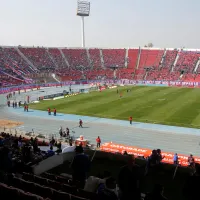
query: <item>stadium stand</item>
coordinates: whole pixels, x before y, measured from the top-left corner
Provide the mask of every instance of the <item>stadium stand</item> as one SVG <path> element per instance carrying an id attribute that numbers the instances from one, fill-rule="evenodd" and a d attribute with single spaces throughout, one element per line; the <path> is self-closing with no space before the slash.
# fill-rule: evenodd
<path id="1" fill-rule="evenodd" d="M 200 79 L 199 72 L 200 68 L 199 55 L 200 55 L 198 50 L 176 49 L 132 48 L 134 49 L 101 49 L 97 48 L 85 49 L 75 49 L 66 48 L 60 49 L 56 48 L 30 47 L 0 47 L 0 74 L 1 78 L 0 83 L 1 86 L 9 86 L 20 84 L 38 82 L 41 78 L 41 82 L 55 81 L 50 74 L 54 73 L 57 77 L 57 79 L 62 81 L 75 80 L 89 80 L 120 79 L 143 80 L 176 81 L 187 81 L 198 82 Z M 41 76 L 49 77 L 44 80 L 43 81 Z"/>
<path id="2" fill-rule="evenodd" d="M 93 68 L 93 69 L 97 69 L 102 67 L 100 56 L 100 50 L 98 49 L 89 49 L 89 52 L 91 64 Z"/>
<path id="3" fill-rule="evenodd" d="M 102 49 L 103 56 L 104 62 L 104 66 L 107 67 L 124 67 L 125 65 L 125 49 Z"/>
<path id="4" fill-rule="evenodd" d="M 167 81 L 174 80 L 174 75 L 171 71 L 177 55 L 178 51 L 176 50 L 166 50 L 166 54 L 161 57 L 159 56 L 161 60 L 160 61 L 160 66 L 159 68 L 157 64 L 157 68 L 155 68 L 149 71 L 147 76 L 147 80 L 162 80 Z M 164 54 L 163 50 L 162 52 L 161 50 L 161 54 L 158 55 Z"/>
<path id="5" fill-rule="evenodd" d="M 51 48 L 47 50 L 49 51 L 49 52 L 52 57 L 56 63 L 57 66 L 59 66 L 59 68 L 64 69 L 68 68 L 68 67 L 64 59 L 61 54 L 60 50 L 55 48 Z"/>
<path id="6" fill-rule="evenodd" d="M 162 163 L 161 149 L 153 150 L 151 155 L 146 159 L 141 157 L 135 158 L 129 155 L 125 152 L 123 154 L 116 154 L 99 151 L 95 152 L 85 148 L 84 154 L 81 146 L 76 147 L 76 153 L 71 164 L 68 159 L 67 154 L 63 157 L 66 161 L 62 165 L 40 175 L 33 174 L 32 167 L 36 164 L 40 167 L 40 161 L 47 159 L 50 155 L 46 152 L 41 152 L 37 147 L 41 145 L 49 145 L 48 143 L 33 139 L 29 139 L 2 132 L 0 135 L 0 193 L 2 199 L 12 198 L 19 199 L 37 199 L 41 200 L 46 199 L 53 199 L 86 200 L 122 199 L 149 200 L 152 195 L 156 199 L 167 199 L 162 195 L 163 187 L 160 183 L 164 184 L 168 191 L 163 194 L 173 199 L 181 200 L 184 195 L 186 199 L 194 200 L 198 192 L 198 187 L 200 171 L 198 164 L 195 171 L 193 167 L 184 168 L 179 165 L 179 172 L 176 172 L 178 165 L 171 165 Z M 81 183 L 82 174 L 87 173 L 89 169 L 91 172 L 83 186 Z M 95 160 L 91 163 L 90 159 L 95 155 Z M 169 189 L 169 185 L 173 185 L 174 189 Z M 89 165 L 86 168 L 86 159 Z M 183 191 L 175 193 L 174 190 Z M 175 175 L 178 177 L 174 180 Z M 106 169 L 110 171 L 102 171 Z M 192 172 L 192 175 L 188 175 Z"/>
<path id="7" fill-rule="evenodd" d="M 136 70 L 134 69 L 137 67 L 137 63 L 139 55 L 139 49 L 129 49 L 128 52 L 128 69 Z"/>
<path id="8" fill-rule="evenodd" d="M 67 59 L 69 63 L 71 69 L 78 69 L 83 68 L 83 69 L 88 67 L 90 66 L 89 63 L 89 59 L 87 55 L 86 49 L 62 49 L 62 51 Z"/>
<path id="9" fill-rule="evenodd" d="M 34 48 L 24 48 L 20 47 L 19 49 L 27 58 L 34 66 L 38 68 L 38 70 L 48 72 L 52 72 L 54 71 L 56 66 L 55 65 L 48 54 L 47 50 L 46 49 L 42 47 Z"/>

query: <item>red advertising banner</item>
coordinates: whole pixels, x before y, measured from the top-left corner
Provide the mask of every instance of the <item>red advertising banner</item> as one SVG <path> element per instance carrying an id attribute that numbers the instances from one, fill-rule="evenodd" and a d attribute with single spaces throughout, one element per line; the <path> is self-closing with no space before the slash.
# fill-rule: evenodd
<path id="1" fill-rule="evenodd" d="M 133 146 L 127 146 L 113 143 L 109 142 L 111 143 L 106 143 L 101 146 L 101 150 L 107 152 L 115 153 L 119 153 L 123 154 L 124 151 L 127 151 L 128 154 L 133 155 L 137 157 L 138 156 L 144 156 L 145 158 L 151 155 L 152 150 L 144 148 L 141 148 Z M 173 164 L 173 160 L 174 154 L 172 153 L 166 152 L 162 152 L 162 156 L 164 156 L 164 159 L 161 161 L 163 162 L 171 164 Z M 183 166 L 187 166 L 188 164 L 188 156 L 190 155 L 186 155 L 178 154 L 179 162 L 179 164 Z M 194 157 L 195 161 L 195 162 L 200 164 L 200 157 Z"/>

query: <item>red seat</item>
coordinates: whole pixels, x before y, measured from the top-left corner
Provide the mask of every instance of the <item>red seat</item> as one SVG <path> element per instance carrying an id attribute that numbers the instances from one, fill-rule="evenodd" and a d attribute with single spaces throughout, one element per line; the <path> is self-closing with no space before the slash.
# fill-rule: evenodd
<path id="1" fill-rule="evenodd" d="M 45 187 L 41 185 L 37 184 L 33 185 L 35 186 L 35 194 L 42 196 L 44 198 L 51 198 L 53 194 L 52 189 L 48 187 Z"/>
<path id="2" fill-rule="evenodd" d="M 19 187 L 18 185 L 19 188 L 25 190 L 23 191 L 29 192 L 34 194 L 35 192 L 35 184 L 32 182 L 27 181 L 23 180 L 21 180 Z"/>
<path id="3" fill-rule="evenodd" d="M 61 184 L 58 182 L 48 179 L 47 182 L 48 186 L 54 189 L 56 189 L 60 190 L 61 188 Z"/>
<path id="4" fill-rule="evenodd" d="M 92 200 L 94 200 L 98 199 L 98 197 L 96 193 L 89 192 L 81 189 L 78 189 L 78 196 L 84 198 Z"/>
<path id="5" fill-rule="evenodd" d="M 88 200 L 88 199 L 77 196 L 71 195 L 71 200 Z"/>
<path id="6" fill-rule="evenodd" d="M 70 194 L 77 194 L 77 188 L 75 187 L 69 186 L 71 185 L 63 184 L 62 187 L 63 187 L 63 191 Z"/>
<path id="7" fill-rule="evenodd" d="M 71 195 L 67 193 L 59 191 L 53 190 L 52 189 L 53 193 L 53 194 L 51 198 L 53 200 L 63 200 L 61 199 L 66 200 L 71 200 Z"/>
<path id="8" fill-rule="evenodd" d="M 29 181 L 33 181 L 34 179 L 34 175 L 29 173 L 23 172 L 23 174 L 22 178 L 25 180 Z"/>
<path id="9" fill-rule="evenodd" d="M 47 179 L 45 178 L 41 178 L 43 177 L 37 176 L 35 174 L 34 178 L 34 182 L 35 182 L 41 185 L 47 185 L 48 183 L 47 184 Z"/>
<path id="10" fill-rule="evenodd" d="M 20 194 L 20 200 L 42 200 L 44 199 L 40 196 L 34 194 L 22 192 L 20 192 L 19 196 Z"/>

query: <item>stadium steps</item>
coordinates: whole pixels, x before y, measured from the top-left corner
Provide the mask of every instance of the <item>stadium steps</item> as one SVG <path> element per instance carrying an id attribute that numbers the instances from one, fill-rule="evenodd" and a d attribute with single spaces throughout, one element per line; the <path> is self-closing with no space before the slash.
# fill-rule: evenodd
<path id="1" fill-rule="evenodd" d="M 138 69 L 140 62 L 141 52 L 141 48 L 139 48 L 138 59 L 137 60 L 136 69 Z"/>
<path id="2" fill-rule="evenodd" d="M 62 56 L 65 62 L 69 69 L 69 63 L 62 50 L 60 49 L 59 49 Z"/>
<path id="3" fill-rule="evenodd" d="M 100 53 L 101 65 L 104 69 L 105 68 L 104 63 L 104 61 L 102 49 L 98 49 L 100 50 Z"/>
<path id="4" fill-rule="evenodd" d="M 89 51 L 89 49 L 86 49 L 87 59 L 88 57 L 88 62 L 90 66 L 88 67 L 90 67 L 92 62 L 91 61 Z"/>
<path id="5" fill-rule="evenodd" d="M 171 72 L 173 72 L 179 58 L 179 51 L 176 56 L 175 60 L 171 69 Z"/>
<path id="6" fill-rule="evenodd" d="M 127 69 L 128 65 L 128 53 L 129 49 L 126 49 L 125 54 L 125 66 Z"/>
<path id="7" fill-rule="evenodd" d="M 146 80 L 146 76 L 147 77 L 149 72 L 147 70 L 144 77 L 144 80 Z"/>
<path id="8" fill-rule="evenodd" d="M 162 57 L 161 62 L 159 68 L 160 70 L 162 68 L 165 56 L 166 56 L 167 50 L 165 48 L 164 53 Z"/>
<path id="9" fill-rule="evenodd" d="M 36 67 L 31 63 L 33 62 L 29 62 L 31 61 L 18 49 L 18 47 L 15 47 L 16 50 L 19 54 L 31 67 L 33 69 L 36 71 L 37 71 L 37 67 Z"/>
<path id="10" fill-rule="evenodd" d="M 194 71 L 195 72 L 197 72 L 198 68 L 200 64 L 200 57 L 196 64 Z"/>
<path id="11" fill-rule="evenodd" d="M 51 55 L 48 48 L 46 50 L 49 57 L 56 67 L 59 68 L 56 62 Z"/>
<path id="12" fill-rule="evenodd" d="M 40 162 L 40 163 L 33 166 L 33 173 L 37 175 L 39 175 L 43 173 L 60 165 L 63 164 L 63 155 L 61 154 L 57 155 L 55 155 L 48 158 Z"/>
<path id="13" fill-rule="evenodd" d="M 56 74 L 52 74 L 52 78 L 57 82 L 60 83 L 62 81 L 60 81 L 58 76 Z"/>

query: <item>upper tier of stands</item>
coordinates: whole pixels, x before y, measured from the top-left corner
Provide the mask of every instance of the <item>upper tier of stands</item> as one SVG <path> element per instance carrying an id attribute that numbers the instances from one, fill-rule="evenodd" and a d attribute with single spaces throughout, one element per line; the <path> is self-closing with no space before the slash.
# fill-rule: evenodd
<path id="1" fill-rule="evenodd" d="M 125 67 L 125 49 L 102 49 L 103 58 L 104 62 L 104 66 L 107 67 Z"/>
<path id="2" fill-rule="evenodd" d="M 48 73 L 54 73 L 60 76 L 61 80 L 75 80 L 86 79 L 90 80 L 99 79 L 111 79 L 115 78 L 120 79 L 149 80 L 198 81 L 199 81 L 200 77 L 198 74 L 200 70 L 200 61 L 199 59 L 200 51 L 196 50 L 168 49 L 141 48 L 125 49 L 101 49 L 97 48 L 85 49 L 76 48 L 72 49 L 68 48 L 63 49 L 53 48 L 43 48 L 36 47 L 27 48 L 21 47 L 0 47 L 0 70 L 2 78 L 0 82 L 0 86 L 20 84 L 28 81 L 25 78 L 36 77 L 33 75 Z"/>
<path id="3" fill-rule="evenodd" d="M 54 71 L 56 67 L 50 56 L 45 48 L 22 48 L 20 47 L 19 49 L 27 58 L 34 66 L 38 68 L 38 70 L 43 71 Z"/>

